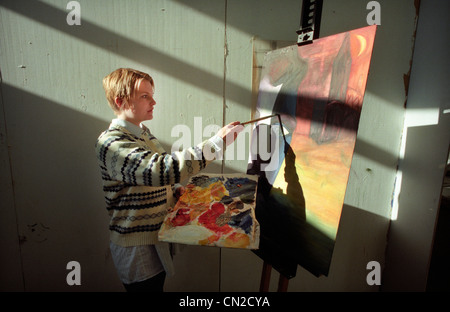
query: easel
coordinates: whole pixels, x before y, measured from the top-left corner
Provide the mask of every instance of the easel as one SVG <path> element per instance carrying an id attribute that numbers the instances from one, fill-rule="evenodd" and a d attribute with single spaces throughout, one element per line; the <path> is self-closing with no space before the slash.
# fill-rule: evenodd
<path id="1" fill-rule="evenodd" d="M 320 27 L 322 10 L 323 6 L 323 0 L 303 0 L 302 7 L 302 12 L 301 16 L 300 29 L 296 31 L 298 35 L 297 45 L 299 46 L 311 43 L 314 41 L 312 40 L 319 38 Z"/>
<path id="2" fill-rule="evenodd" d="M 268 292 L 269 290 L 270 281 L 272 266 L 268 263 L 264 261 L 263 265 L 261 281 L 260 286 L 260 292 Z M 280 274 L 278 285 L 278 292 L 287 292 L 288 285 L 289 281 L 284 275 Z"/>
<path id="3" fill-rule="evenodd" d="M 313 40 L 319 38 L 320 27 L 323 4 L 323 0 L 303 0 L 302 7 L 302 12 L 301 16 L 300 29 L 295 32 L 298 34 L 297 45 L 299 46 L 309 44 L 313 42 Z M 260 285 L 260 292 L 269 292 L 270 278 L 272 269 L 272 265 L 265 261 L 264 260 Z M 289 279 L 280 273 L 277 292 L 287 292 L 289 281 Z M 276 115 L 278 116 L 281 126 L 281 119 L 279 114 Z"/>

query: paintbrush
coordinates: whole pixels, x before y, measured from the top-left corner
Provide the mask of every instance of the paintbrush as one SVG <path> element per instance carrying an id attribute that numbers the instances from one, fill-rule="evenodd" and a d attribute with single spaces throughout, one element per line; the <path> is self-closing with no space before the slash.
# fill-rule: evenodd
<path id="1" fill-rule="evenodd" d="M 244 125 L 257 122 L 261 120 L 274 117 L 278 116 L 278 114 L 273 115 L 267 116 L 252 120 L 244 122 L 245 123 L 240 123 L 240 125 Z"/>
<path id="2" fill-rule="evenodd" d="M 281 131 L 284 141 L 286 142 L 285 134 L 285 130 L 282 124 L 281 120 L 281 116 L 278 114 L 273 114 L 275 115 L 271 115 L 267 116 L 252 120 L 242 123 L 240 123 L 240 125 L 244 125 L 257 122 L 261 120 L 270 118 L 275 117 L 277 117 L 279 121 L 281 127 Z"/>

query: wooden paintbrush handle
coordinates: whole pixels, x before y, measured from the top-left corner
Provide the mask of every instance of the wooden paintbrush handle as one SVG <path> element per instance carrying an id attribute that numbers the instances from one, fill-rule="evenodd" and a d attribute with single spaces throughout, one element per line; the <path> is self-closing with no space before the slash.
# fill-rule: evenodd
<path id="1" fill-rule="evenodd" d="M 257 122 L 261 120 L 269 118 L 270 118 L 278 116 L 276 114 L 274 115 L 267 116 L 252 120 L 242 123 L 240 123 L 240 125 L 244 125 Z"/>

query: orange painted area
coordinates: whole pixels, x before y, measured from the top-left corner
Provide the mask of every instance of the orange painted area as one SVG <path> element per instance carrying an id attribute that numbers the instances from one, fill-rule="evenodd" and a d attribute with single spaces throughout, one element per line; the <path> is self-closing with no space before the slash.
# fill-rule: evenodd
<path id="1" fill-rule="evenodd" d="M 250 240 L 248 235 L 236 232 L 231 234 L 224 240 L 224 247 L 241 248 L 245 248 L 250 244 Z"/>
<path id="2" fill-rule="evenodd" d="M 210 245 L 219 240 L 221 236 L 214 234 L 205 239 L 201 240 L 198 241 L 199 245 Z"/>
<path id="3" fill-rule="evenodd" d="M 208 203 L 212 201 L 219 201 L 224 195 L 228 195 L 228 192 L 222 183 L 220 181 L 211 184 L 206 188 L 202 188 L 191 184 L 187 185 L 188 191 L 181 196 L 179 201 L 189 205 L 205 203 Z"/>
<path id="4" fill-rule="evenodd" d="M 327 226 L 337 229 L 339 222 L 347 184 L 354 144 L 352 140 L 332 142 L 319 145 L 309 137 L 301 135 L 294 136 L 291 145 L 296 155 L 295 166 L 303 192 L 305 199 L 305 207 L 308 212 L 313 214 L 323 222 Z M 273 186 L 279 188 L 285 191 L 287 186 L 284 177 L 284 169 L 285 165 L 284 162 Z"/>

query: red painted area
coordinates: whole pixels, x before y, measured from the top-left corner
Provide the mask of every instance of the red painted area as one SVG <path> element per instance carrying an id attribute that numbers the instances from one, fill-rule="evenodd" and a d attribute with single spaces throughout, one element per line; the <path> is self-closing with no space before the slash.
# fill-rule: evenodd
<path id="1" fill-rule="evenodd" d="M 190 209 L 178 209 L 175 217 L 171 220 L 171 224 L 175 227 L 178 226 L 182 226 L 186 224 L 191 220 L 190 215 Z"/>
<path id="2" fill-rule="evenodd" d="M 208 229 L 218 234 L 225 234 L 231 232 L 233 229 L 228 225 L 218 226 L 216 223 L 217 218 L 222 214 L 225 212 L 225 208 L 223 204 L 217 202 L 212 205 L 211 208 L 204 213 L 199 217 L 198 222 L 204 226 Z"/>

